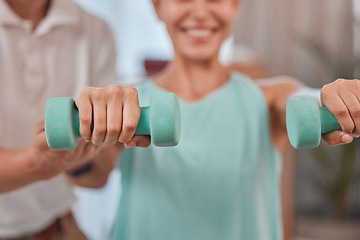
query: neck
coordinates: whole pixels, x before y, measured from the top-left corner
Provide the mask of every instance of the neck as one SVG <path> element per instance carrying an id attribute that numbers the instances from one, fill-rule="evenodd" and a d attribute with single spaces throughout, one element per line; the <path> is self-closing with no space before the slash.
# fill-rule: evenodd
<path id="1" fill-rule="evenodd" d="M 196 101 L 201 99 L 224 84 L 228 80 L 230 73 L 229 69 L 221 65 L 217 59 L 217 58 L 207 62 L 191 61 L 181 58 L 175 56 L 174 60 L 169 65 L 160 75 L 155 78 L 156 84 L 176 94 L 181 98 L 190 101 Z"/>
<path id="2" fill-rule="evenodd" d="M 50 3 L 50 0 L 6 0 L 8 4 L 12 9 L 20 18 L 31 21 L 32 23 L 32 30 L 35 30 L 38 25 L 45 16 L 47 12 L 49 3 Z"/>

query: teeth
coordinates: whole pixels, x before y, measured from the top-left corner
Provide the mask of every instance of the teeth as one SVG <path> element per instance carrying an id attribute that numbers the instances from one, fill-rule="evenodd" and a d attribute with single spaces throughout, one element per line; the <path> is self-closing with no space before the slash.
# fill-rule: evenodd
<path id="1" fill-rule="evenodd" d="M 206 29 L 191 29 L 187 31 L 190 36 L 197 37 L 205 37 L 210 36 L 211 32 L 210 30 Z"/>

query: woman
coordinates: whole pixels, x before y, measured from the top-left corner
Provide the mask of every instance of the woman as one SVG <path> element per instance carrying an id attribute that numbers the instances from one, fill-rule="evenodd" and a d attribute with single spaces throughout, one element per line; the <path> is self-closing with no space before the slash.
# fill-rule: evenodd
<path id="1" fill-rule="evenodd" d="M 300 82 L 288 77 L 283 77 L 275 84 L 258 87 L 249 78 L 238 73 L 233 73 L 219 63 L 218 55 L 221 44 L 230 34 L 239 3 L 239 0 L 153 0 L 154 7 L 159 18 L 165 23 L 174 46 L 174 59 L 165 70 L 153 79 L 149 79 L 135 89 L 128 87 L 111 86 L 104 89 L 83 89 L 76 101 L 80 111 L 81 135 L 96 144 L 104 143 L 110 145 L 120 141 L 127 147 L 122 154 L 119 163 L 122 173 L 123 186 L 117 221 L 114 228 L 114 239 L 148 240 L 191 239 L 197 240 L 242 239 L 282 239 L 280 211 L 279 182 L 281 160 L 278 151 L 282 149 L 286 139 L 285 118 L 285 108 L 288 97 L 303 86 Z M 178 146 L 170 148 L 158 148 L 151 146 L 145 149 L 132 147 L 147 147 L 150 143 L 147 137 L 133 136 L 139 117 L 139 105 L 147 105 L 151 95 L 158 92 L 173 92 L 180 98 L 182 129 L 180 142 Z M 337 109 L 347 108 L 338 95 L 348 92 L 345 88 L 351 83 L 359 88 L 359 81 L 350 82 L 338 81 L 323 89 L 323 104 L 329 103 Z M 326 140 L 332 144 L 339 144 L 353 141 L 349 133 L 354 131 L 357 120 L 342 111 L 338 118 L 347 133 L 341 131 L 330 134 Z M 94 115 L 94 132 L 89 126 Z"/>

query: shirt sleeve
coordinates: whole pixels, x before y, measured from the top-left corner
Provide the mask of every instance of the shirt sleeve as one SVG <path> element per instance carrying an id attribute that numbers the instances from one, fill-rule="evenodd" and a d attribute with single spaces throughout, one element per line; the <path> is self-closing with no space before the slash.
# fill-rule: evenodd
<path id="1" fill-rule="evenodd" d="M 91 87 L 97 87 L 101 88 L 113 84 L 117 84 L 116 61 L 116 57 L 117 57 L 115 44 L 111 30 L 105 22 L 99 20 L 99 21 L 94 32 L 93 39 L 94 39 L 92 47 L 92 64 L 90 84 Z"/>

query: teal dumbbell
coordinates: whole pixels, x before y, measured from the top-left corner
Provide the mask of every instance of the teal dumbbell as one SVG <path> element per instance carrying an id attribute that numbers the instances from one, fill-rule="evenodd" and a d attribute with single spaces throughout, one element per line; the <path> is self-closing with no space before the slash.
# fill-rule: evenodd
<path id="1" fill-rule="evenodd" d="M 341 127 L 336 118 L 324 107 L 319 107 L 317 101 L 313 97 L 309 96 L 294 96 L 289 99 L 287 104 L 286 111 L 286 123 L 289 140 L 293 147 L 298 148 L 313 148 L 317 147 L 320 143 L 321 139 L 321 135 L 327 133 L 337 130 L 341 130 Z"/>
<path id="2" fill-rule="evenodd" d="M 160 147 L 177 145 L 179 141 L 181 124 L 180 119 L 180 113 L 178 100 L 175 94 L 169 93 L 159 93 L 153 95 L 150 100 L 150 106 L 145 107 L 141 107 L 141 116 L 136 130 L 135 135 L 150 135 L 153 144 Z M 80 137 L 79 128 L 79 112 L 72 98 L 52 98 L 47 102 L 45 114 L 45 131 L 47 142 L 50 148 L 57 151 L 67 151 L 76 149 Z"/>

